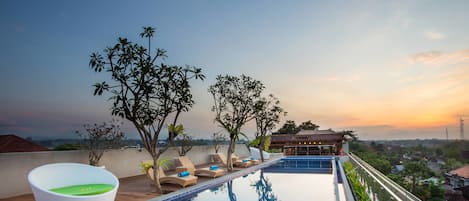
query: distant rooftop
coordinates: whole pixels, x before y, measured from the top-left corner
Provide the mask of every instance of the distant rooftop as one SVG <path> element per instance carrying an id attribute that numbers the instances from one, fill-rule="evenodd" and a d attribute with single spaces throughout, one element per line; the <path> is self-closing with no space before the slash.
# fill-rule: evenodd
<path id="1" fill-rule="evenodd" d="M 321 130 L 316 129 L 314 130 L 303 130 L 303 129 L 299 131 L 296 135 L 305 135 L 322 134 L 336 134 L 338 133 L 332 130 L 333 129 Z"/>
<path id="2" fill-rule="evenodd" d="M 458 176 L 463 177 L 467 179 L 469 179 L 469 165 L 466 165 L 466 166 L 450 171 L 450 174 L 454 174 Z"/>
<path id="3" fill-rule="evenodd" d="M 9 134 L 11 135 L 0 135 L 0 153 L 15 152 L 28 152 L 43 151 L 47 151 L 49 150 L 45 147 L 41 146 L 15 135 Z"/>

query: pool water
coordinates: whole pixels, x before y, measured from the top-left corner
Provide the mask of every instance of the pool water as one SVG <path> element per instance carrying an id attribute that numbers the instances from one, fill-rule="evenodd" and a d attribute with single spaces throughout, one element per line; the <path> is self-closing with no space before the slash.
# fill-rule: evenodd
<path id="1" fill-rule="evenodd" d="M 194 194 L 182 200 L 201 201 L 236 201 L 257 201 L 261 200 L 266 201 L 287 201 L 291 200 L 296 201 L 309 201 L 313 200 L 330 201 L 335 200 L 334 185 L 334 177 L 332 171 L 331 158 L 307 159 L 287 158 L 281 160 L 277 163 L 265 168 L 256 171 L 241 177 L 233 179 L 214 188 L 207 189 L 201 192 Z"/>
<path id="2" fill-rule="evenodd" d="M 303 158 L 292 157 L 288 158 L 284 158 L 277 163 L 263 169 L 269 172 L 275 172 L 282 173 L 280 172 L 289 173 L 331 173 L 332 170 L 331 157 L 323 157 L 307 158 Z"/>
<path id="3" fill-rule="evenodd" d="M 333 174 L 306 174 L 302 173 L 298 174 L 274 173 L 267 173 L 261 170 L 243 177 L 237 178 L 225 183 L 218 187 L 206 190 L 194 196 L 189 200 L 196 201 L 228 200 L 231 201 L 237 200 L 242 201 L 259 201 L 257 200 L 274 201 L 279 200 L 286 201 L 290 200 L 297 201 L 309 201 L 313 200 L 330 201 L 335 200 L 333 184 Z"/>

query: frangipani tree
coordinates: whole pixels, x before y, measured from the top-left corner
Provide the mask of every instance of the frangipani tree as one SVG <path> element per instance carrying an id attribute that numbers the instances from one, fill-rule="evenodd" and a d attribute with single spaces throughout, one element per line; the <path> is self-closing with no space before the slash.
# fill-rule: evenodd
<path id="1" fill-rule="evenodd" d="M 180 113 L 188 111 L 194 104 L 191 93 L 190 80 L 197 79 L 203 80 L 204 78 L 200 68 L 189 66 L 182 67 L 178 66 L 172 66 L 157 62 L 166 57 L 166 51 L 162 49 L 156 48 L 156 50 L 152 55 L 151 40 L 154 36 L 156 30 L 152 27 L 144 27 L 140 37 L 148 39 L 148 43 L 146 47 L 132 42 L 125 38 L 118 38 L 118 42 L 114 45 L 104 50 L 104 56 L 100 53 L 92 53 L 89 64 L 94 71 L 99 73 L 103 72 L 109 74 L 111 83 L 105 81 L 95 84 L 94 95 L 101 95 L 106 94 L 110 96 L 109 101 L 112 101 L 111 114 L 129 120 L 136 129 L 143 143 L 143 145 L 153 158 L 154 172 L 155 177 L 154 182 L 157 192 L 161 193 L 161 189 L 158 172 L 158 160 L 162 153 L 166 151 L 169 145 L 163 147 L 159 147 L 158 142 L 163 127 L 168 124 L 167 119 L 174 116 L 172 120 L 172 125 L 177 125 L 177 121 Z M 175 134 L 170 132 L 169 135 L 169 141 L 173 141 Z"/>
<path id="2" fill-rule="evenodd" d="M 284 112 L 284 109 L 279 106 L 280 102 L 274 95 L 270 94 L 267 98 L 263 97 L 256 101 L 255 106 L 255 114 L 254 119 L 255 117 L 257 131 L 255 136 L 259 143 L 257 145 L 260 153 L 261 161 L 264 162 L 263 151 L 265 145 L 267 134 L 272 132 L 272 131 L 279 122 L 281 116 L 285 116 L 287 112 Z"/>
<path id="3" fill-rule="evenodd" d="M 241 130 L 244 125 L 255 117 L 255 111 L 254 104 L 260 97 L 262 92 L 265 87 L 261 82 L 248 76 L 242 75 L 239 77 L 227 75 L 223 76 L 219 75 L 216 79 L 216 83 L 210 86 L 208 90 L 213 97 L 214 103 L 212 110 L 215 114 L 215 119 L 213 120 L 229 134 L 230 141 L 227 156 L 228 170 L 232 171 L 233 167 L 231 157 L 232 153 L 234 153 L 236 140 L 242 135 Z"/>

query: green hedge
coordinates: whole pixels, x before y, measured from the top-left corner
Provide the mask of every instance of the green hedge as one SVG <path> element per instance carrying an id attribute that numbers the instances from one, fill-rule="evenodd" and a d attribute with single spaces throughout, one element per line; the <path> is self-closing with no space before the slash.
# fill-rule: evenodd
<path id="1" fill-rule="evenodd" d="M 355 195 L 358 200 L 359 201 L 371 201 L 366 191 L 366 187 L 362 185 L 359 181 L 359 180 L 358 176 L 356 172 L 353 168 L 352 164 L 349 162 L 345 162 L 344 165 L 344 169 L 349 182 L 352 186 Z"/>

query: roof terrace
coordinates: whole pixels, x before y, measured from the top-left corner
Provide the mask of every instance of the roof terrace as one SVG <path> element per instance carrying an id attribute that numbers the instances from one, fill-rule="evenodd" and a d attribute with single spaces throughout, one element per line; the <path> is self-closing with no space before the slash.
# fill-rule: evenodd
<path id="1" fill-rule="evenodd" d="M 199 177 L 197 185 L 184 188 L 168 184 L 162 185 L 165 193 L 173 192 L 163 196 L 157 194 L 146 175 L 142 173 L 138 166 L 139 162 L 150 158 L 146 152 L 134 149 L 108 151 L 104 156 L 102 162 L 108 170 L 112 172 L 119 178 L 120 184 L 116 199 L 117 201 L 170 200 L 178 199 L 182 196 L 188 196 L 197 200 L 206 200 L 208 194 L 234 196 L 246 201 L 246 196 L 255 197 L 257 192 L 261 196 L 269 196 L 285 200 L 295 195 L 296 190 L 303 187 L 314 188 L 303 192 L 308 192 L 306 196 L 318 198 L 322 196 L 323 200 L 333 200 L 337 201 L 352 200 L 357 200 L 353 190 L 347 180 L 341 162 L 350 160 L 364 179 L 365 185 L 370 186 L 370 196 L 374 196 L 380 200 L 386 199 L 401 200 L 420 200 L 396 184 L 390 182 L 362 160 L 353 155 L 340 157 L 330 156 L 329 163 L 320 162 L 284 161 L 282 165 L 278 165 L 279 158 L 270 160 L 257 166 L 246 168 L 238 168 L 228 175 L 214 179 Z M 35 200 L 33 196 L 26 178 L 27 173 L 33 168 L 43 164 L 59 162 L 73 162 L 86 163 L 86 152 L 80 151 L 59 152 L 5 153 L 0 155 L 0 161 L 4 166 L 0 176 L 11 183 L 0 190 L 0 201 L 30 201 Z M 213 164 L 206 153 L 212 153 L 211 147 L 205 146 L 197 146 L 187 156 L 199 167 L 204 167 Z M 277 168 L 281 166 L 286 166 L 290 168 L 311 169 L 322 169 L 318 172 L 313 174 L 305 172 L 297 174 L 286 173 L 285 177 Z M 237 154 L 242 157 L 249 157 L 249 150 L 242 146 L 238 146 Z M 177 156 L 176 150 L 168 150 L 167 156 Z M 273 170 L 266 169 L 258 170 L 276 163 Z M 243 187 L 239 187 L 240 183 L 245 183 Z M 324 168 L 331 168 L 325 172 Z M 300 187 L 292 187 L 297 184 Z M 226 151 L 226 147 L 221 151 Z M 199 194 L 193 193 L 206 192 Z"/>

